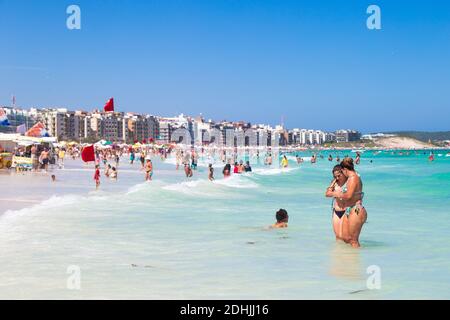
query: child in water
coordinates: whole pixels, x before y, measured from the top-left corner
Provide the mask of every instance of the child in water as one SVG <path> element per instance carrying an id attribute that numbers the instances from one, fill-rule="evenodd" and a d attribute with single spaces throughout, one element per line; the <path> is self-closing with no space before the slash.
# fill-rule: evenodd
<path id="1" fill-rule="evenodd" d="M 277 222 L 275 224 L 271 225 L 271 228 L 287 228 L 288 226 L 288 214 L 286 210 L 284 209 L 279 209 L 276 213 L 276 220 Z"/>

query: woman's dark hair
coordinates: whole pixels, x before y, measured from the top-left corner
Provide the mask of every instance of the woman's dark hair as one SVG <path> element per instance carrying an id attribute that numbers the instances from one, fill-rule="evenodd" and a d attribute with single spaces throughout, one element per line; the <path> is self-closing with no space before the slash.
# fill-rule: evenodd
<path id="1" fill-rule="evenodd" d="M 337 171 L 342 171 L 342 167 L 339 163 L 339 165 L 335 165 L 332 170 L 332 174 L 333 173 Z"/>
<path id="2" fill-rule="evenodd" d="M 349 157 L 345 157 L 340 164 L 341 167 L 348 170 L 353 171 L 354 171 L 354 168 L 353 159 Z"/>
<path id="3" fill-rule="evenodd" d="M 288 214 L 286 210 L 284 209 L 279 209 L 276 213 L 276 218 L 277 222 L 287 222 L 288 220 Z"/>

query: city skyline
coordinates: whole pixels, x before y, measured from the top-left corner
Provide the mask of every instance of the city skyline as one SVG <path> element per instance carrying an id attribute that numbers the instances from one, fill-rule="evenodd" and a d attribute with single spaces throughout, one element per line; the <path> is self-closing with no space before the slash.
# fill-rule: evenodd
<path id="1" fill-rule="evenodd" d="M 350 129 L 338 130 L 334 132 L 326 132 L 316 129 L 287 128 L 282 125 L 272 126 L 268 124 L 253 124 L 247 121 L 234 121 L 205 119 L 201 116 L 194 116 L 182 114 L 172 117 L 114 110 L 112 99 L 105 106 L 103 112 L 97 109 L 92 111 L 72 110 L 65 108 L 38 108 L 22 109 L 16 106 L 10 107 L 0 105 L 0 110 L 5 111 L 11 124 L 1 127 L 2 131 L 10 132 L 20 130 L 24 132 L 32 127 L 45 128 L 45 133 L 60 140 L 86 139 L 93 140 L 103 139 L 122 142 L 156 140 L 166 143 L 176 141 L 179 134 L 184 135 L 178 129 L 188 132 L 191 137 L 191 143 L 209 144 L 213 136 L 219 135 L 225 144 L 229 133 L 233 136 L 243 134 L 255 137 L 259 141 L 267 138 L 269 142 L 275 134 L 283 143 L 292 144 L 319 144 L 339 140 L 339 135 L 343 140 L 357 139 L 361 136 L 360 132 Z"/>
<path id="2" fill-rule="evenodd" d="M 382 30 L 369 30 L 366 26 L 368 2 L 325 1 L 307 5 L 294 1 L 279 2 L 205 1 L 182 2 L 174 1 L 135 3 L 133 7 L 110 1 L 78 1 L 82 19 L 81 30 L 67 30 L 66 23 L 68 2 L 55 5 L 51 1 L 29 2 L 0 0 L 0 34 L 8 50 L 0 50 L 0 105 L 9 105 L 13 94 L 20 106 L 62 106 L 73 110 L 85 105 L 87 110 L 101 107 L 106 97 L 114 96 L 123 112 L 133 112 L 172 115 L 181 114 L 202 115 L 206 118 L 276 125 L 283 118 L 287 128 L 318 127 L 329 132 L 344 127 L 355 127 L 364 132 L 380 132 L 406 130 L 444 131 L 449 129 L 446 119 L 450 116 L 449 68 L 450 3 L 440 2 L 440 12 L 423 5 L 425 1 L 405 2 L 375 1 L 381 9 Z"/>

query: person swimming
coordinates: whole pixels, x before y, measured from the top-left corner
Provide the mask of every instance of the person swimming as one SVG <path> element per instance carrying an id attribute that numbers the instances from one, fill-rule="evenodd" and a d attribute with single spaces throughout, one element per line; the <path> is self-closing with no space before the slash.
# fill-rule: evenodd
<path id="1" fill-rule="evenodd" d="M 276 223 L 270 226 L 270 228 L 276 228 L 274 229 L 281 228 L 287 228 L 288 226 L 288 221 L 289 217 L 287 211 L 284 209 L 279 209 L 276 213 Z"/>

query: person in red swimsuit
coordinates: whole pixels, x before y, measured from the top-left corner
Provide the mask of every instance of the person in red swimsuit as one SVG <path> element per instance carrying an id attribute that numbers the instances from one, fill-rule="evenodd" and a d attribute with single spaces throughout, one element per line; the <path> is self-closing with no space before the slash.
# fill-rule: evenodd
<path id="1" fill-rule="evenodd" d="M 100 172 L 99 165 L 96 165 L 95 167 L 96 171 L 95 169 L 94 179 L 96 183 L 96 188 L 97 190 L 100 184 Z"/>

